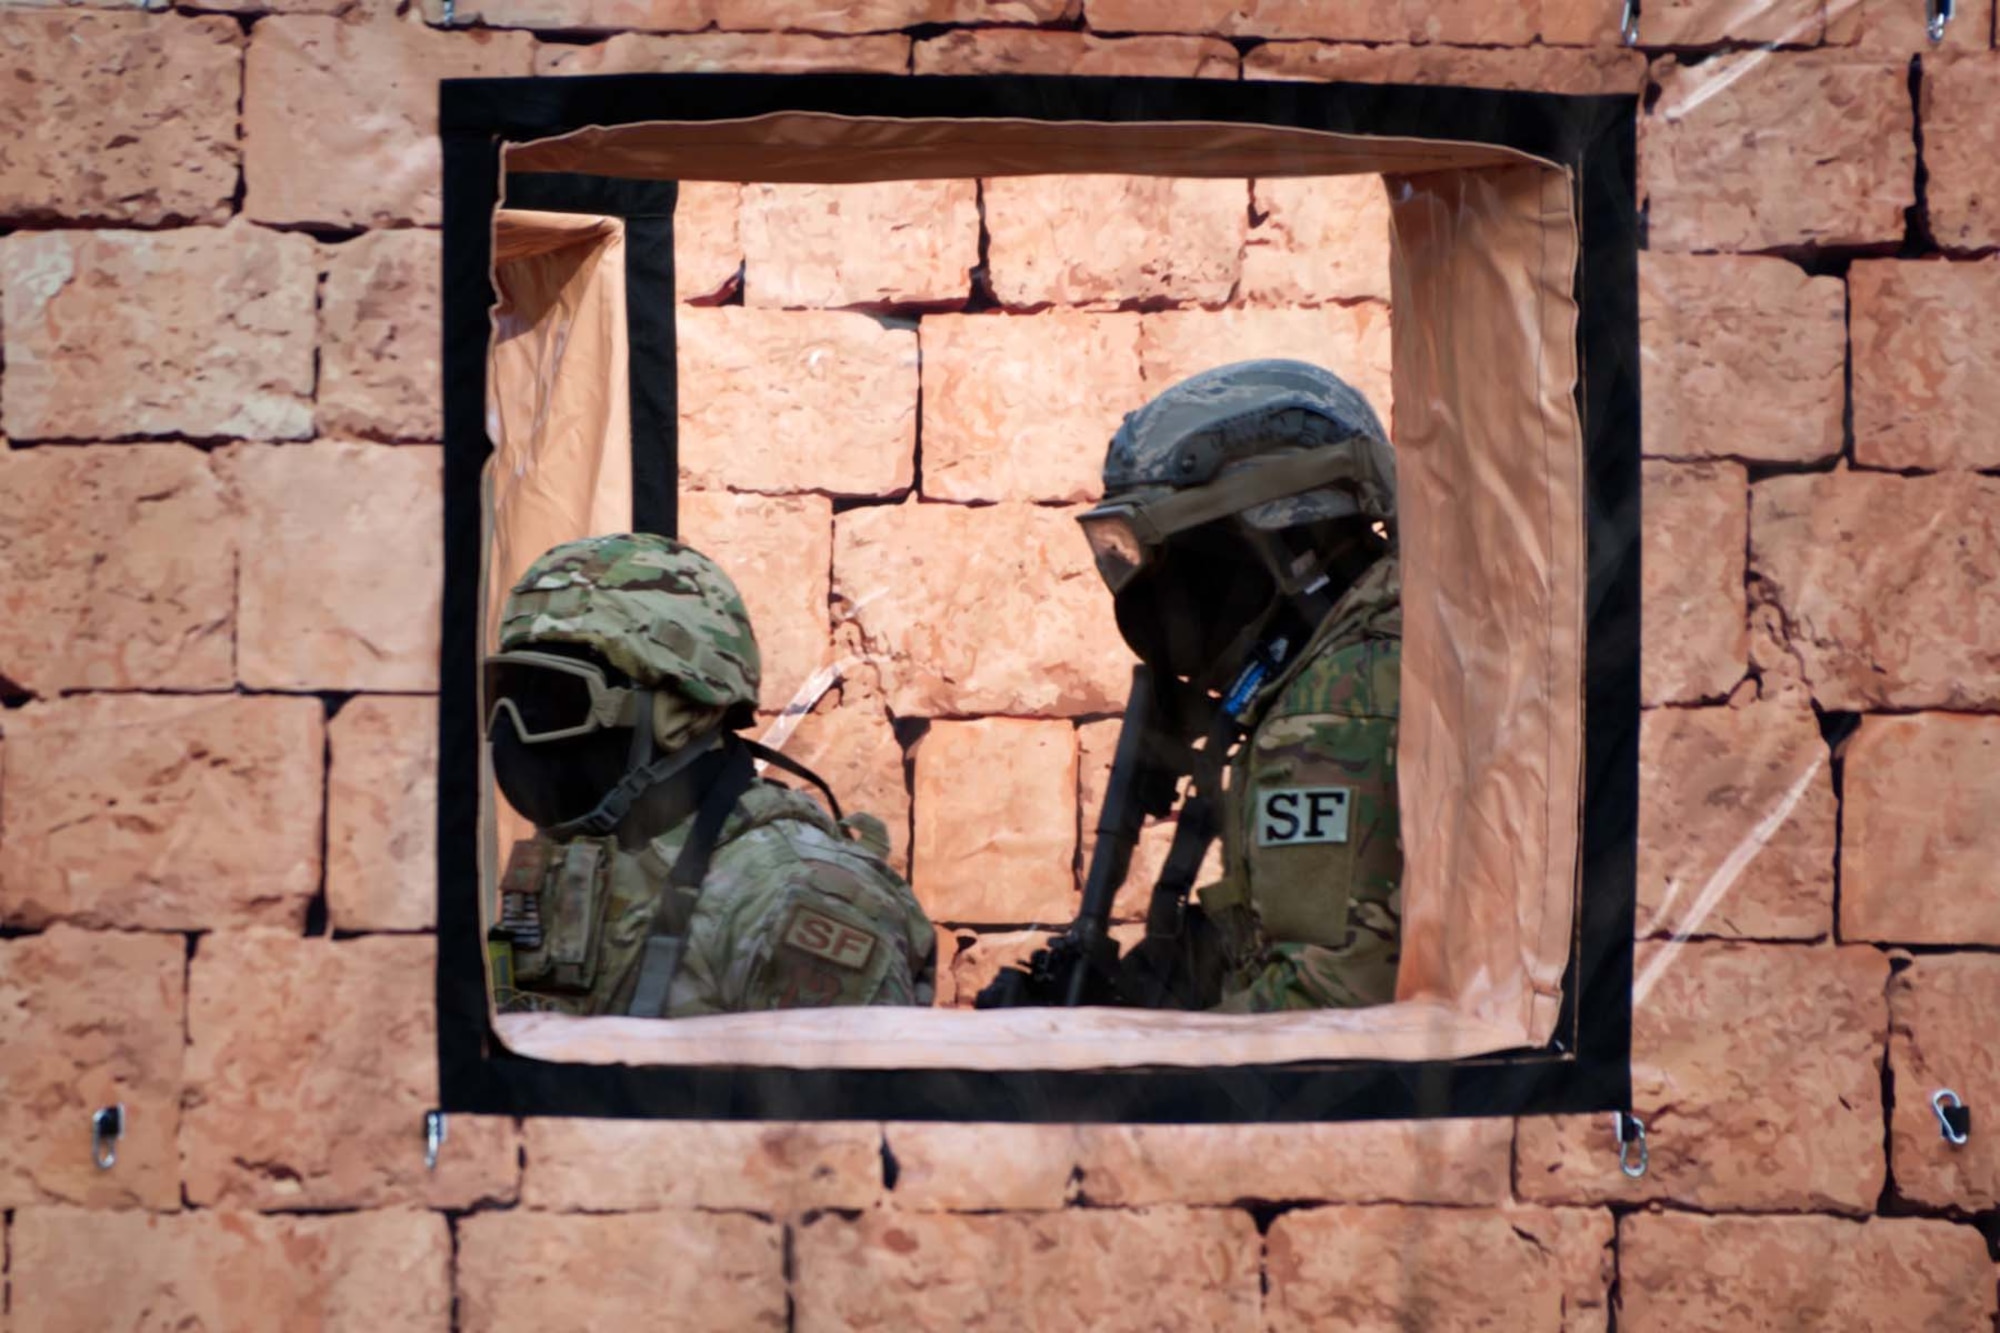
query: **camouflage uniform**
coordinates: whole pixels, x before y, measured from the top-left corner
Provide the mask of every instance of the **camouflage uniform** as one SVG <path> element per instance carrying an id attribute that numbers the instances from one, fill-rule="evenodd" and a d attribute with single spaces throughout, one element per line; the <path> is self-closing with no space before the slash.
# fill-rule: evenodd
<path id="1" fill-rule="evenodd" d="M 862 814 L 837 822 L 812 798 L 777 783 L 753 780 L 723 820 L 699 883 L 677 888 L 670 875 L 698 820 L 691 809 L 660 830 L 557 837 L 546 830 L 516 846 L 501 881 L 494 984 L 499 1009 L 673 1017 L 791 1007 L 933 1003 L 935 934 L 907 884 L 886 862 L 887 844 L 880 822 Z M 497 657 L 560 642 L 588 648 L 652 694 L 646 724 L 668 754 L 753 715 L 759 676 L 758 650 L 739 593 L 713 562 L 677 542 L 650 536 L 619 536 L 565 544 L 536 561 L 514 588 L 505 609 Z M 672 960 L 669 989 L 649 997 L 642 981 L 650 948 L 664 943 Z"/>

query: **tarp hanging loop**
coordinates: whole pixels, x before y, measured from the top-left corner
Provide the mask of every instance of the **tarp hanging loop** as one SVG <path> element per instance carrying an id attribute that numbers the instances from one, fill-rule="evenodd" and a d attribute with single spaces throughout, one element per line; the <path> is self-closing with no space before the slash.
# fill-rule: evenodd
<path id="1" fill-rule="evenodd" d="M 1646 1176 L 1649 1165 L 1649 1152 L 1645 1124 L 1629 1112 L 1620 1111 L 1614 1114 L 1615 1134 L 1620 1147 L 1619 1158 L 1620 1171 L 1628 1178 L 1637 1179 Z"/>
<path id="2" fill-rule="evenodd" d="M 1636 45 L 1639 34 L 1639 0 L 1623 0 L 1623 8 L 1621 22 L 1621 36 L 1625 45 L 1630 46 Z M 1948 4 L 1951 0 L 1943 0 Z"/>
<path id="3" fill-rule="evenodd" d="M 1939 1120 L 1942 1137 L 1953 1146 L 1963 1146 L 1969 1139 L 1971 1114 L 1954 1090 L 1946 1088 L 1937 1090 L 1932 1096 L 1931 1105 Z"/>
<path id="4" fill-rule="evenodd" d="M 424 1163 L 427 1171 L 435 1172 L 441 1148 L 448 1134 L 446 1114 L 440 1110 L 431 1110 L 426 1112 L 424 1119 L 425 1145 Z"/>
<path id="5" fill-rule="evenodd" d="M 1955 8 L 1956 0 L 1926 0 L 1927 16 L 1927 30 L 1930 41 L 1934 44 L 1941 43 L 1948 25 L 1955 16 Z"/>
<path id="6" fill-rule="evenodd" d="M 93 1114 L 91 1148 L 93 1162 L 99 1170 L 108 1170 L 115 1165 L 117 1154 L 116 1146 L 123 1133 L 125 1116 L 123 1104 L 101 1108 Z"/>

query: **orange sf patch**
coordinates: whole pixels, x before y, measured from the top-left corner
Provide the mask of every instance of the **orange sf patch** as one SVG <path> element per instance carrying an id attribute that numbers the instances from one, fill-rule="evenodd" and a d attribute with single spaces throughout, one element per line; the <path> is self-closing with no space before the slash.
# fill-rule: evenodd
<path id="1" fill-rule="evenodd" d="M 793 912 L 782 937 L 784 943 L 842 968 L 859 970 L 865 967 L 877 942 L 874 936 L 804 907 L 799 907 Z"/>

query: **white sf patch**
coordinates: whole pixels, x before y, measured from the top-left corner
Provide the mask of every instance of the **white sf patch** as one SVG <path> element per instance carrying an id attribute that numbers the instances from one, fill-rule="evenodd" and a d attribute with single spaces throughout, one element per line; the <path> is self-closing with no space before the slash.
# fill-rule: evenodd
<path id="1" fill-rule="evenodd" d="M 1256 797 L 1257 844 L 1262 847 L 1315 844 L 1340 844 L 1348 841 L 1354 789 L 1343 787 L 1284 787 L 1260 789 Z"/>

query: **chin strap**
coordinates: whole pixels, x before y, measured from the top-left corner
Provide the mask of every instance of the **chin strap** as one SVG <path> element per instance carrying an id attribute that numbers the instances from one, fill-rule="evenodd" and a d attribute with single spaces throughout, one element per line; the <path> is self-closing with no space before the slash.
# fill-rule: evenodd
<path id="1" fill-rule="evenodd" d="M 721 726 L 696 735 L 680 748 L 658 759 L 652 758 L 654 747 L 650 725 L 636 725 L 626 775 L 604 795 L 590 812 L 543 831 L 558 842 L 584 836 L 607 836 L 616 831 L 636 800 L 651 788 L 676 776 L 704 755 L 714 750 L 729 733 Z M 639 718 L 650 718 L 652 691 L 639 691 Z"/>

